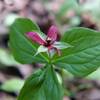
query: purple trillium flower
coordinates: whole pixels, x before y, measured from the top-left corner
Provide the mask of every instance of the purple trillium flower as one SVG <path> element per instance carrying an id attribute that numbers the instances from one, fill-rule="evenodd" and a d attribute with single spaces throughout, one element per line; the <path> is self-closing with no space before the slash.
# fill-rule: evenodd
<path id="1" fill-rule="evenodd" d="M 29 32 L 27 33 L 27 37 L 32 40 L 32 41 L 37 43 L 41 45 L 42 47 L 41 46 L 38 50 L 38 52 L 44 52 L 49 51 L 49 53 L 51 49 L 52 51 L 52 49 L 56 51 L 59 56 L 60 54 L 60 49 L 62 49 L 70 47 L 71 45 L 70 46 L 67 42 L 67 44 L 62 42 L 57 42 L 57 35 L 58 31 L 57 27 L 53 25 L 53 27 L 52 25 L 48 31 L 46 38 L 43 38 L 42 35 L 41 37 L 39 33 L 35 32 Z"/>

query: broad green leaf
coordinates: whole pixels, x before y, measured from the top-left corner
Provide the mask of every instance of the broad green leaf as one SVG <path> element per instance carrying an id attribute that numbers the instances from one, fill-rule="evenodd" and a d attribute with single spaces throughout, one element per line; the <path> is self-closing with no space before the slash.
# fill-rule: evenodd
<path id="1" fill-rule="evenodd" d="M 24 84 L 24 81 L 20 79 L 10 79 L 12 80 L 8 80 L 3 83 L 0 88 L 3 90 L 7 91 L 8 92 L 15 92 L 19 93 L 19 92 Z"/>
<path id="2" fill-rule="evenodd" d="M 62 50 L 60 49 L 65 49 L 70 47 L 74 47 L 68 43 L 64 42 L 56 42 L 52 45 L 55 47 L 57 47 L 55 48 Z"/>
<path id="3" fill-rule="evenodd" d="M 100 32 L 95 31 L 85 28 L 75 28 L 68 30 L 65 34 L 62 39 L 63 42 L 66 42 L 72 45 L 73 46 L 72 48 L 64 49 L 62 52 L 62 56 L 59 57 L 55 57 L 53 62 L 59 67 L 62 68 L 64 68 L 73 74 L 77 76 L 85 76 L 96 70 L 100 65 Z"/>
<path id="4" fill-rule="evenodd" d="M 29 40 L 28 38 L 27 40 L 26 33 L 35 30 L 33 31 L 38 31 L 39 34 L 43 33 L 41 32 L 40 31 L 40 30 L 37 25 L 30 20 L 25 18 L 20 18 L 16 20 L 15 21 L 11 27 L 10 30 L 10 46 L 16 60 L 20 62 L 25 64 L 25 63 L 40 62 L 46 62 L 47 60 L 47 58 L 41 54 L 35 57 L 34 58 L 34 54 L 35 54 L 37 49 L 37 45 Z"/>
<path id="5" fill-rule="evenodd" d="M 62 88 L 58 82 L 58 80 L 55 72 L 54 71 L 53 67 L 49 66 L 46 66 L 47 68 L 43 70 L 41 70 L 37 72 L 30 77 L 28 79 L 24 85 L 24 86 L 21 91 L 20 96 L 19 94 L 18 100 L 62 100 L 63 96 L 63 92 Z"/>

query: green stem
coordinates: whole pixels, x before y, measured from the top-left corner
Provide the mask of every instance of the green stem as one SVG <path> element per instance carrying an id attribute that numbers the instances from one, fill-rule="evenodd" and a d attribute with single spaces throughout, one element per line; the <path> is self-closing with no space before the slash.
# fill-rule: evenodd
<path id="1" fill-rule="evenodd" d="M 52 61 L 50 52 L 48 51 L 49 60 L 49 64 L 52 65 Z"/>
<path id="2" fill-rule="evenodd" d="M 49 64 L 52 65 L 51 59 L 51 55 L 49 51 L 48 50 L 49 60 Z"/>

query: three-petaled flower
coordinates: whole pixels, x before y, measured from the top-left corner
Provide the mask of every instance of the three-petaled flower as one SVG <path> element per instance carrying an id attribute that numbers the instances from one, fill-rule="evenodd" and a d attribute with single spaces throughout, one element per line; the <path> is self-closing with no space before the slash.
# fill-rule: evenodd
<path id="1" fill-rule="evenodd" d="M 45 36 L 41 36 L 38 32 L 29 32 L 27 33 L 27 37 L 31 39 L 33 41 L 39 44 L 40 44 L 40 46 L 37 51 L 36 55 L 41 52 L 48 52 L 46 51 L 51 52 L 49 51 L 53 50 L 57 51 L 58 55 L 60 55 L 60 49 L 64 49 L 69 47 L 73 47 L 69 44 L 64 42 L 58 42 L 57 39 L 57 35 L 58 31 L 57 27 L 53 25 L 54 26 L 51 26 L 47 34 L 47 36 L 43 35 Z"/>

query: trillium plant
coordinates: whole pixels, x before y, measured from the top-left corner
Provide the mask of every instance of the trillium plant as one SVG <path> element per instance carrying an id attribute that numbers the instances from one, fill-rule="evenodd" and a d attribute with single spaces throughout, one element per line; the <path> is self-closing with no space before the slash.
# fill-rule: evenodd
<path id="1" fill-rule="evenodd" d="M 40 63 L 45 66 L 39 69 L 30 76 L 26 81 L 18 97 L 18 100 L 63 100 L 64 92 L 63 83 L 58 80 L 58 76 L 56 70 L 54 69 L 58 69 L 59 71 L 66 70 L 71 73 L 77 77 L 84 77 L 93 72 L 100 66 L 100 32 L 95 31 L 90 29 L 79 27 L 68 29 L 66 31 L 58 42 L 57 35 L 59 32 L 59 28 L 58 30 L 57 26 L 52 25 L 49 29 L 47 35 L 46 33 L 44 34 L 36 24 L 29 19 L 25 18 L 17 18 L 13 24 L 10 29 L 10 47 L 15 59 L 19 62 L 23 64 Z"/>

